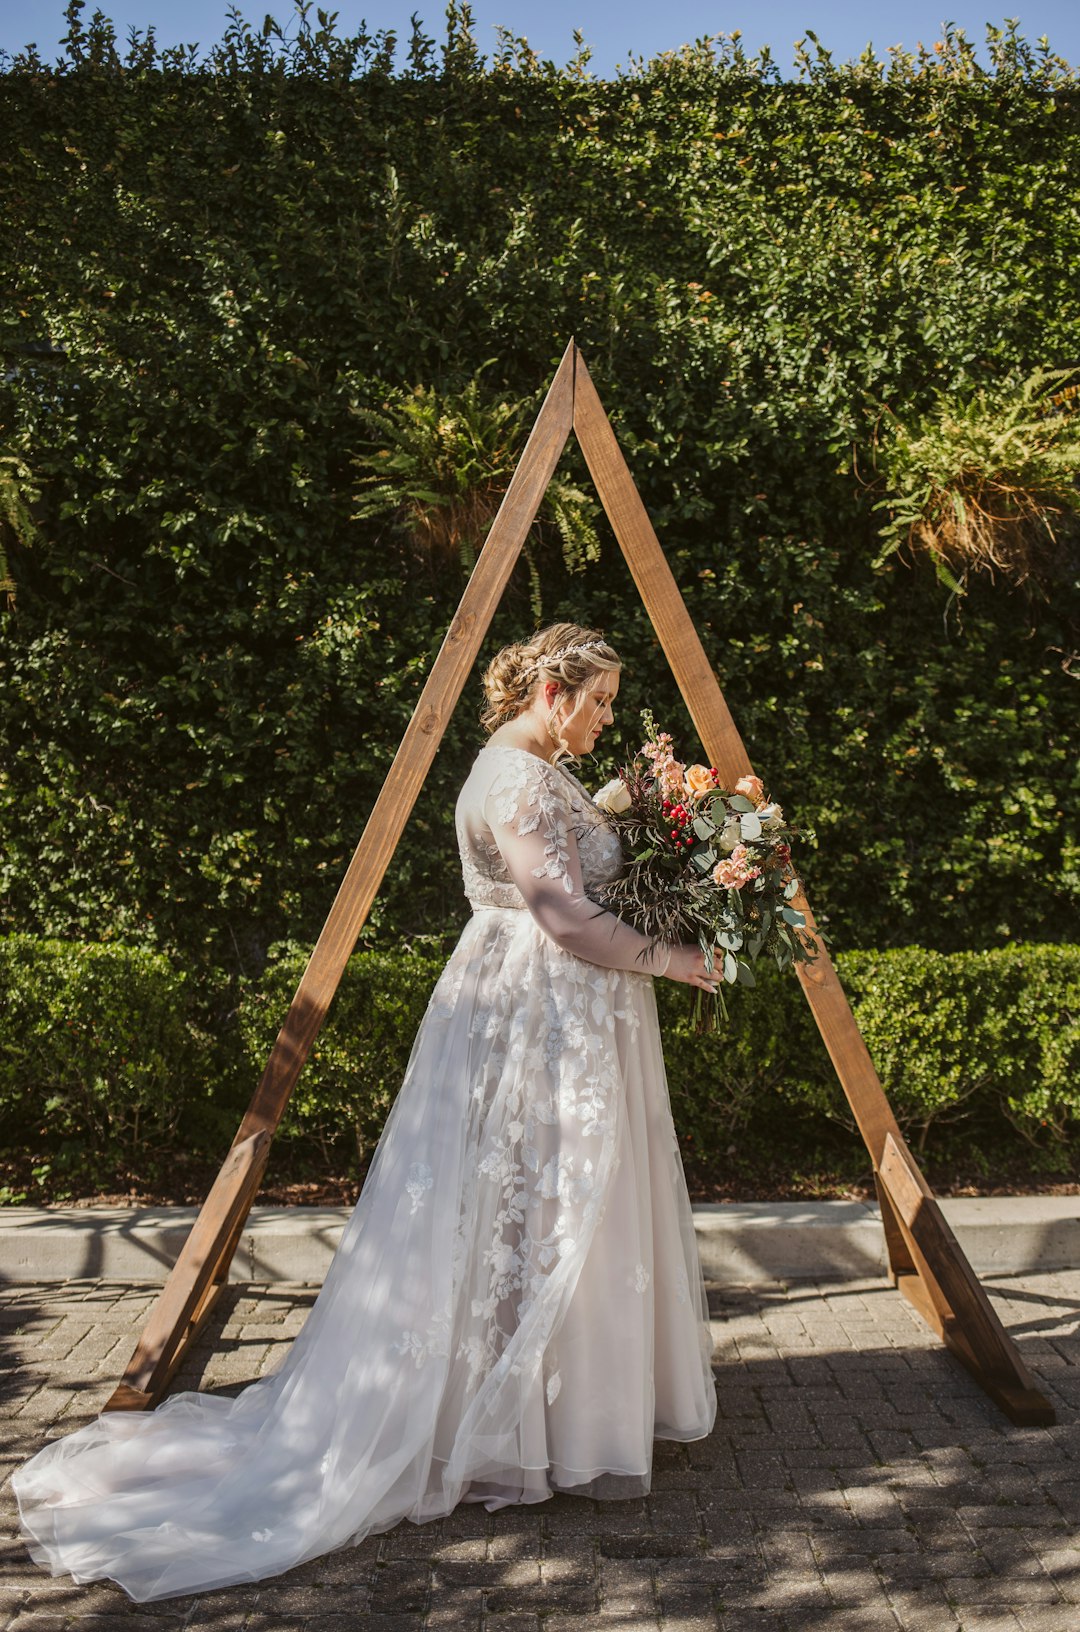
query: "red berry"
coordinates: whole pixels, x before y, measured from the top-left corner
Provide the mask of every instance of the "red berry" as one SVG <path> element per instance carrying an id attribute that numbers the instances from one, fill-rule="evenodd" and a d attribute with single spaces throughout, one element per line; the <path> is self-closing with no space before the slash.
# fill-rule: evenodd
<path id="1" fill-rule="evenodd" d="M 677 841 L 679 838 L 679 834 L 677 829 L 671 831 L 671 835 L 672 839 Z"/>

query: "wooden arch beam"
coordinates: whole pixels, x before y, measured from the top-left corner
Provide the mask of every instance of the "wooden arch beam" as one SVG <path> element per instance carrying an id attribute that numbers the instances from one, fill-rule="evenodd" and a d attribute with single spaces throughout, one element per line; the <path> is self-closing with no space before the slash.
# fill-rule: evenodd
<path id="1" fill-rule="evenodd" d="M 134 1355 L 105 1409 L 144 1409 L 158 1402 L 217 1300 L 264 1168 L 271 1140 L 320 1027 L 543 497 L 572 429 L 576 435 L 600 498 L 707 754 L 727 787 L 752 770 L 749 757 L 580 353 L 570 341 L 303 976 L 234 1143 L 150 1316 Z M 797 966 L 802 986 L 874 1165 L 893 1280 L 1006 1414 L 1016 1423 L 1047 1424 L 1055 1419 L 954 1237 L 900 1132 L 831 961 L 823 947 L 814 964 Z M 804 894 L 794 901 L 814 923 Z"/>

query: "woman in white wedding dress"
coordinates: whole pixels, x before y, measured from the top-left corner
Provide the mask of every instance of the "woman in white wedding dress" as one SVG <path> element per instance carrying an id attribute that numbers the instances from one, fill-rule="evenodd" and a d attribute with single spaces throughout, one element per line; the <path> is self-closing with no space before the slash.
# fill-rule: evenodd
<path id="1" fill-rule="evenodd" d="M 231 1398 L 184 1392 L 148 1414 L 110 1414 L 46 1446 L 13 1477 L 30 1551 L 41 1564 L 82 1581 L 110 1577 L 141 1601 L 261 1579 L 409 1518 L 419 1523 L 448 1513 L 461 1499 L 500 1505 L 539 1501 L 558 1491 L 618 1498 L 648 1491 L 654 1437 L 693 1441 L 709 1433 L 716 1413 L 707 1312 L 688 1199 L 669 1107 L 652 984 L 655 973 L 710 989 L 715 979 L 695 946 L 654 951 L 634 928 L 591 903 L 587 892 L 614 876 L 621 862 L 617 836 L 561 758 L 588 752 L 611 717 L 620 672 L 616 654 L 596 632 L 562 623 L 500 653 L 485 675 L 490 741 L 479 753 L 457 804 L 457 829 L 471 917 L 436 987 L 360 1198 L 308 1320 L 277 1371 Z"/>

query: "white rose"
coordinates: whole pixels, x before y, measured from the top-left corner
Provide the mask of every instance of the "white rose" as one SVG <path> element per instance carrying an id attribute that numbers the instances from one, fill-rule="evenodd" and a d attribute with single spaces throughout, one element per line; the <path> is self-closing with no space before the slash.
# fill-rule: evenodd
<path id="1" fill-rule="evenodd" d="M 630 808 L 631 798 L 629 791 L 621 778 L 616 778 L 601 788 L 594 797 L 594 804 L 603 811 L 612 814 L 619 814 Z"/>
<path id="2" fill-rule="evenodd" d="M 779 805 L 772 803 L 764 806 L 756 812 L 761 825 L 762 831 L 768 833 L 777 831 L 783 824 L 783 811 Z"/>
<path id="3" fill-rule="evenodd" d="M 728 817 L 718 837 L 719 848 L 726 853 L 731 853 L 742 840 L 741 822 L 737 814 Z"/>

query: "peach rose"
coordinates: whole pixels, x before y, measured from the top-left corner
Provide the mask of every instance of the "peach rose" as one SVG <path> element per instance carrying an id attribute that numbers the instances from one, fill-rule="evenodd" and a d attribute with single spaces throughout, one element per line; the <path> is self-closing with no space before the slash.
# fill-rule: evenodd
<path id="1" fill-rule="evenodd" d="M 696 764 L 688 767 L 685 773 L 685 783 L 687 794 L 694 799 L 699 799 L 714 789 L 715 785 L 710 768 Z"/>
<path id="2" fill-rule="evenodd" d="M 764 802 L 764 786 L 760 778 L 755 775 L 747 775 L 740 778 L 735 785 L 733 792 L 748 798 L 757 806 Z"/>

